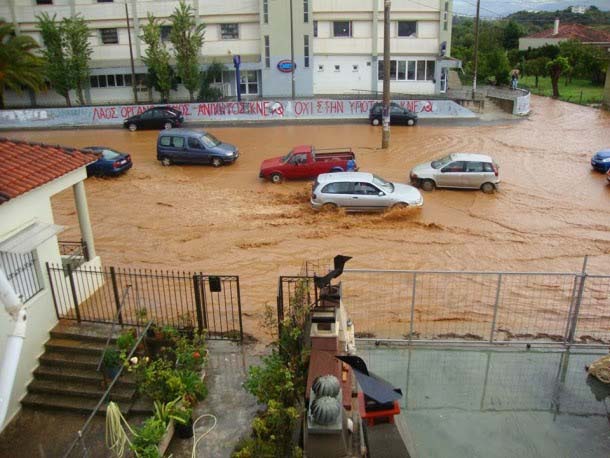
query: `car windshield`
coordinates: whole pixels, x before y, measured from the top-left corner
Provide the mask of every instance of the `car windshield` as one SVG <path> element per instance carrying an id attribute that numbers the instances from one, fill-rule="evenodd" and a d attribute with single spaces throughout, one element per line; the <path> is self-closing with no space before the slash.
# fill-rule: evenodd
<path id="1" fill-rule="evenodd" d="M 451 155 L 450 155 L 438 160 L 436 160 L 431 162 L 431 167 L 435 169 L 438 169 L 443 167 L 448 164 L 453 160 Z"/>
<path id="2" fill-rule="evenodd" d="M 387 181 L 375 175 L 373 175 L 372 183 L 378 187 L 384 190 L 385 192 L 390 193 L 394 191 L 394 185 L 390 182 Z"/>
<path id="3" fill-rule="evenodd" d="M 106 149 L 102 150 L 102 155 L 104 159 L 109 160 L 114 160 L 119 158 L 120 157 L 120 153 L 118 153 L 115 151 L 109 149 Z"/>
<path id="4" fill-rule="evenodd" d="M 211 148 L 209 147 L 214 147 L 222 143 L 215 137 L 211 134 L 207 133 L 201 137 L 201 140 L 206 147 Z"/>

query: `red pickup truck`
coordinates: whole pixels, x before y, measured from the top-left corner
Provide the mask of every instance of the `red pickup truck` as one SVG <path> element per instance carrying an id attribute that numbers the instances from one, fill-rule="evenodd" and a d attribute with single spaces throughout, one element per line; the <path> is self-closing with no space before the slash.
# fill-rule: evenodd
<path id="1" fill-rule="evenodd" d="M 315 149 L 309 145 L 302 145 L 294 148 L 285 156 L 278 157 L 265 160 L 261 165 L 259 177 L 268 179 L 274 183 L 279 183 L 286 179 L 303 179 L 314 178 L 323 173 L 347 171 L 354 171 L 358 170 L 355 160 L 355 155 L 351 148 L 339 148 Z"/>

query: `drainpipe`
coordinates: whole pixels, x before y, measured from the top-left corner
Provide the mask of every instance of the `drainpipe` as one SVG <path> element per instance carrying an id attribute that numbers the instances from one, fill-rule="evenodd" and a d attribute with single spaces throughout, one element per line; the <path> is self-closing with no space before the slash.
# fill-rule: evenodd
<path id="1" fill-rule="evenodd" d="M 16 376 L 19 361 L 26 332 L 27 316 L 25 307 L 13 289 L 2 269 L 0 269 L 0 302 L 6 311 L 14 321 L 14 327 L 12 332 L 7 339 L 6 348 L 0 371 L 0 430 L 3 427 L 7 414 L 10 397 Z"/>
<path id="2" fill-rule="evenodd" d="M 87 245 L 87 249 L 89 257 L 88 261 L 96 257 L 96 254 L 94 244 L 94 240 L 89 215 L 84 183 L 81 181 L 73 185 L 73 190 L 76 206 L 78 219 L 82 237 L 85 241 Z"/>

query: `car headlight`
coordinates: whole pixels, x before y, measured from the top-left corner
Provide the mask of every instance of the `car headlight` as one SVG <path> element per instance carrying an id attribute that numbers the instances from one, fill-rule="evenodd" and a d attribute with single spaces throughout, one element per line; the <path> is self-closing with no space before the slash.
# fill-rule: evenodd
<path id="1" fill-rule="evenodd" d="M 600 161 L 603 163 L 609 163 L 610 161 L 610 157 L 606 158 L 605 158 Z"/>
<path id="2" fill-rule="evenodd" d="M 234 154 L 234 152 L 231 151 L 224 153 L 228 156 L 233 156 Z"/>

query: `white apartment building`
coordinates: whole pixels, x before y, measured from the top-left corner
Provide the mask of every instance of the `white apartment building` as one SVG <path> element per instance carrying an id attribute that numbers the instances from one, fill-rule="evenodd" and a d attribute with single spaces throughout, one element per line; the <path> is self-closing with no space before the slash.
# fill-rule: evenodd
<path id="1" fill-rule="evenodd" d="M 201 57 L 202 68 L 214 61 L 226 64 L 222 79 L 216 82 L 226 97 L 235 97 L 239 88 L 243 98 L 304 97 L 376 92 L 381 90 L 383 51 L 383 0 L 186 0 L 192 6 L 198 19 L 206 25 L 205 40 Z M 146 67 L 141 60 L 146 48 L 140 37 L 149 11 L 161 19 L 163 36 L 169 46 L 170 16 L 178 4 L 177 0 L 6 0 L 0 4 L 0 18 L 13 22 L 18 32 L 30 35 L 41 43 L 36 16 L 45 12 L 58 18 L 81 13 L 93 31 L 90 40 L 92 51 L 90 86 L 85 93 L 88 104 L 132 103 L 134 98 L 132 84 L 136 84 L 139 102 L 157 102 L 158 95 L 150 93 L 144 85 Z M 460 66 L 460 62 L 450 58 L 451 40 L 452 0 L 391 0 L 391 88 L 393 92 L 415 95 L 429 95 L 445 92 L 448 68 Z M 52 90 L 40 94 L 6 94 L 7 106 L 51 105 L 62 106 L 65 100 Z M 184 101 L 188 99 L 187 91 L 181 85 L 170 94 L 171 101 Z M 238 54 L 241 60 L 239 85 L 236 81 L 233 59 Z M 289 71 L 290 61 L 295 63 L 294 74 Z M 131 54 L 134 62 L 134 77 L 131 70 Z"/>

